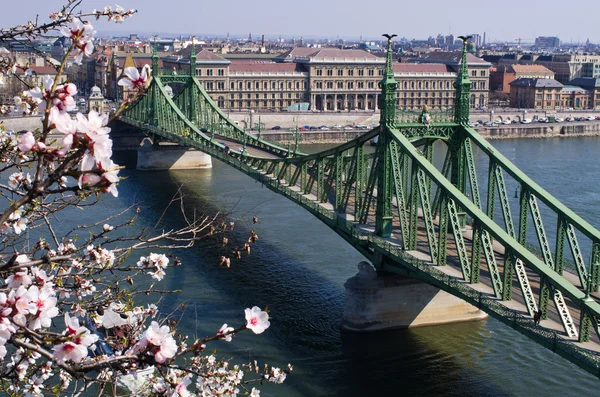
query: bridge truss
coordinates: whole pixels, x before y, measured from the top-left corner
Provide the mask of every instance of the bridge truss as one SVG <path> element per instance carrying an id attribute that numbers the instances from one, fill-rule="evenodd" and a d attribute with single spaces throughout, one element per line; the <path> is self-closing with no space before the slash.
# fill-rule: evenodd
<path id="1" fill-rule="evenodd" d="M 130 106 L 119 119 L 143 130 L 154 138 L 174 142 L 200 150 L 234 167 L 302 206 L 330 227 L 370 260 L 377 270 L 409 276 L 433 285 L 466 301 L 600 378 L 600 306 L 597 302 L 600 277 L 600 232 L 530 179 L 468 125 L 470 86 L 465 44 L 460 72 L 456 84 L 455 108 L 445 112 L 409 112 L 396 110 L 396 91 L 389 40 L 386 73 L 380 84 L 382 95 L 380 126 L 345 144 L 314 154 L 303 154 L 295 148 L 277 146 L 247 132 L 228 119 L 194 76 L 195 53 L 192 49 L 190 73 L 186 76 L 164 75 L 159 72 L 157 54 L 153 55 L 153 69 L 156 73 L 146 94 Z M 487 170 L 476 170 L 473 146 L 487 159 Z M 518 206 L 512 206 L 507 186 L 519 186 Z M 544 225 L 550 222 L 556 224 L 556 232 L 549 233 Z M 181 87 L 173 97 L 167 86 L 177 84 Z M 537 325 L 533 318 L 539 310 L 542 322 Z M 369 144 L 376 137 L 376 150 L 370 150 Z"/>

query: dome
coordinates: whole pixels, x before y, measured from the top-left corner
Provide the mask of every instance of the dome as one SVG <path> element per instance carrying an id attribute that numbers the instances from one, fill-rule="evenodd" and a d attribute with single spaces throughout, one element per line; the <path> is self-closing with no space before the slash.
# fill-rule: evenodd
<path id="1" fill-rule="evenodd" d="M 91 92 L 90 97 L 101 97 L 103 96 L 100 88 L 96 86 L 94 86 L 91 88 Z"/>

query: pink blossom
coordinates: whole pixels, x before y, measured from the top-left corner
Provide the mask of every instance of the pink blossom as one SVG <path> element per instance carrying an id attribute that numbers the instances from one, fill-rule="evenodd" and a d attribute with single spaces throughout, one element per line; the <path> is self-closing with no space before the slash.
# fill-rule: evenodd
<path id="1" fill-rule="evenodd" d="M 15 289 L 22 285 L 26 288 L 32 284 L 32 280 L 28 273 L 28 269 L 25 268 L 23 271 L 18 271 L 11 275 L 5 280 L 7 287 L 11 289 Z"/>
<path id="2" fill-rule="evenodd" d="M 256 306 L 251 309 L 245 309 L 245 317 L 247 322 L 246 327 L 252 330 L 255 334 L 259 334 L 263 332 L 270 326 L 270 322 L 268 320 L 269 317 L 267 313 Z"/>
<path id="3" fill-rule="evenodd" d="M 168 359 L 174 357 L 177 351 L 177 345 L 171 334 L 169 327 L 167 325 L 160 327 L 156 321 L 152 321 L 150 325 L 143 335 L 142 339 L 136 343 L 132 349 L 133 353 L 140 353 L 146 351 L 148 348 L 153 353 L 156 361 L 162 363 Z"/>
<path id="4" fill-rule="evenodd" d="M 148 76 L 150 68 L 146 65 L 143 66 L 141 74 L 137 68 L 133 66 L 126 68 L 123 72 L 125 76 L 118 81 L 118 85 L 130 88 L 136 89 L 140 89 L 145 87 L 148 82 Z"/>
<path id="5" fill-rule="evenodd" d="M 191 384 L 191 380 L 189 376 L 189 375 L 185 377 L 181 380 L 181 381 L 175 388 L 175 390 L 173 394 L 173 397 L 186 397 L 190 396 L 190 392 L 187 390 L 187 386 Z"/>
<path id="6" fill-rule="evenodd" d="M 88 356 L 88 350 L 85 346 L 68 341 L 58 345 L 53 348 L 53 353 L 54 359 L 57 363 L 62 364 L 68 361 L 73 361 L 74 363 L 78 363 Z"/>
<path id="7" fill-rule="evenodd" d="M 56 307 L 57 301 L 53 290 L 49 288 L 44 288 L 40 291 L 36 285 L 29 288 L 29 295 L 34 306 L 30 311 L 30 313 L 35 316 L 30 320 L 29 325 L 30 329 L 35 330 L 44 327 L 51 327 L 51 319 L 59 315 L 58 308 Z"/>
<path id="8" fill-rule="evenodd" d="M 35 138 L 32 132 L 28 131 L 20 135 L 18 141 L 19 141 L 18 148 L 20 151 L 25 153 L 30 151 L 32 149 L 36 142 Z"/>
<path id="9" fill-rule="evenodd" d="M 227 334 L 230 332 L 234 331 L 234 328 L 232 327 L 228 327 L 226 323 L 220 328 L 220 329 L 217 333 L 217 335 L 224 335 L 223 339 L 228 342 L 231 342 L 233 334 Z"/>

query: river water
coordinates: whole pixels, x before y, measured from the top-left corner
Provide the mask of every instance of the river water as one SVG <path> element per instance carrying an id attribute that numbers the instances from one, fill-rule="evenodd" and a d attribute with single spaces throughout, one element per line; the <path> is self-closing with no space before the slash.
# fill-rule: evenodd
<path id="1" fill-rule="evenodd" d="M 215 160 L 211 170 L 153 172 L 123 171 L 128 179 L 121 184 L 119 199 L 106 198 L 101 205 L 91 209 L 89 216 L 97 215 L 97 211 L 117 210 L 134 203 L 142 209 L 136 228 L 149 225 L 158 218 L 180 185 L 185 195 L 186 210 L 198 213 L 228 212 L 237 224 L 229 236 L 229 247 L 223 248 L 213 236 L 187 250 L 176 252 L 185 265 L 170 271 L 162 287 L 183 290 L 182 294 L 166 297 L 160 308 L 166 312 L 187 301 L 187 310 L 181 324 L 185 332 L 202 336 L 212 334 L 225 322 L 234 326 L 243 324 L 243 309 L 254 305 L 270 307 L 271 327 L 262 335 L 241 334 L 230 344 L 219 341 L 210 346 L 223 356 L 239 362 L 256 359 L 278 366 L 294 365 L 294 371 L 283 386 L 261 386 L 263 396 L 374 396 L 378 395 L 459 396 L 598 395 L 599 380 L 491 318 L 487 321 L 365 334 L 340 333 L 345 281 L 357 272 L 357 264 L 364 258 L 333 232 L 301 208 L 226 165 Z M 600 138 L 490 141 L 493 145 L 537 182 L 596 227 L 600 227 L 600 166 L 596 163 Z M 231 247 L 244 245 L 253 227 L 260 239 L 249 256 L 245 254 L 228 269 L 217 266 L 220 255 L 230 255 Z M 182 226 L 183 221 L 177 211 L 167 211 L 166 227 Z M 486 160 L 476 152 L 476 162 L 483 169 Z M 252 225 L 252 216 L 259 217 L 259 224 Z"/>

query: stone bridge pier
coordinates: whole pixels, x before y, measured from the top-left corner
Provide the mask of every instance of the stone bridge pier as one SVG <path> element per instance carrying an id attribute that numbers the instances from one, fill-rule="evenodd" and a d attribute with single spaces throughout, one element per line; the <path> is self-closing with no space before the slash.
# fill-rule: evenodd
<path id="1" fill-rule="evenodd" d="M 488 317 L 486 313 L 456 297 L 424 282 L 407 277 L 384 272 L 378 273 L 370 263 L 362 261 L 358 266 L 359 272 L 345 283 L 345 302 L 342 326 L 342 330 L 362 332 L 435 325 L 482 320 Z"/>
<path id="2" fill-rule="evenodd" d="M 161 142 L 155 145 L 150 138 L 145 138 L 137 150 L 137 170 L 166 170 L 189 169 L 200 169 L 212 167 L 212 158 L 207 154 L 200 151 L 168 142 Z"/>

